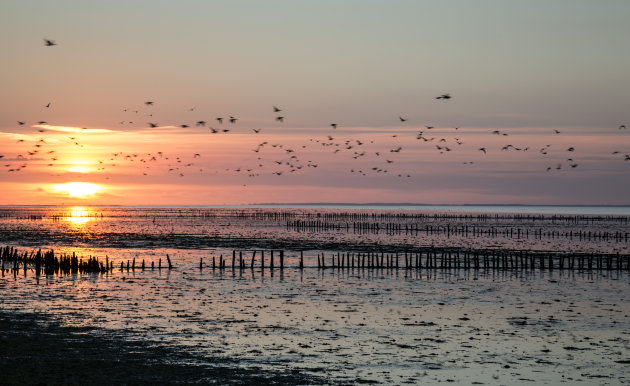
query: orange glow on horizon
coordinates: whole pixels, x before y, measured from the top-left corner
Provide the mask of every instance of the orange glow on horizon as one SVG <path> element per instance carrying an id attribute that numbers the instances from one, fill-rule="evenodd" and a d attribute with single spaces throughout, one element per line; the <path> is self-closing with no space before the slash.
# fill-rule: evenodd
<path id="1" fill-rule="evenodd" d="M 93 169 L 86 166 L 76 165 L 78 166 L 73 166 L 68 169 L 68 171 L 78 173 L 88 173 L 92 171 L 93 171 Z"/>
<path id="2" fill-rule="evenodd" d="M 52 185 L 51 187 L 54 192 L 66 194 L 70 197 L 77 198 L 84 198 L 96 195 L 98 193 L 104 190 L 103 186 L 97 184 L 81 182 L 70 182 L 68 183 Z"/>

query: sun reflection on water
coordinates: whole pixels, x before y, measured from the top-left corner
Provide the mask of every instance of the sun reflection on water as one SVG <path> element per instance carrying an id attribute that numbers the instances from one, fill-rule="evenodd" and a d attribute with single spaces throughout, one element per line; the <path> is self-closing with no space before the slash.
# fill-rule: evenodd
<path id="1" fill-rule="evenodd" d="M 70 215 L 64 219 L 72 224 L 77 226 L 81 226 L 88 222 L 92 220 L 94 213 L 89 208 L 79 207 L 72 207 L 70 210 Z"/>

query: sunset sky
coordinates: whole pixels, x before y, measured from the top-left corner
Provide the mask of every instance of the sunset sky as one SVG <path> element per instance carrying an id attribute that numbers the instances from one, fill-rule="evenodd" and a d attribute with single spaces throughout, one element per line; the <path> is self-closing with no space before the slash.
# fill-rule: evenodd
<path id="1" fill-rule="evenodd" d="M 268 1 L 6 1 L 0 2 L 0 204 L 107 205 L 178 205 L 331 202 L 361 203 L 502 204 L 630 204 L 630 124 L 630 2 L 626 0 L 487 1 L 372 1 L 368 0 Z M 57 43 L 46 47 L 45 38 Z M 452 99 L 435 99 L 447 93 Z"/>

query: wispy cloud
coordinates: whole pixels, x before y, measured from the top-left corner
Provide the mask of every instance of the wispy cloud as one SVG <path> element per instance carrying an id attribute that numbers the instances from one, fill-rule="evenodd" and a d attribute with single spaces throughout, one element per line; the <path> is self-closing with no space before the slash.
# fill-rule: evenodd
<path id="1" fill-rule="evenodd" d="M 47 130 L 61 132 L 71 133 L 94 134 L 98 134 L 113 133 L 117 132 L 116 130 L 106 129 L 95 129 L 66 126 L 60 126 L 44 124 L 39 125 L 34 125 L 31 127 Z"/>

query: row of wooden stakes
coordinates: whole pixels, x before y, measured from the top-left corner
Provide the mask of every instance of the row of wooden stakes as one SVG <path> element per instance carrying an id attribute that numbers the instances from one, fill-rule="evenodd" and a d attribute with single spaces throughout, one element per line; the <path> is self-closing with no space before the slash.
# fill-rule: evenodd
<path id="1" fill-rule="evenodd" d="M 412 252 L 398 252 L 394 253 L 378 252 L 317 253 L 317 268 L 322 269 L 336 268 L 341 269 L 355 268 L 382 269 L 420 269 L 424 268 L 437 269 L 530 269 L 607 270 L 630 270 L 630 255 L 624 254 L 566 253 L 556 252 L 493 250 L 473 250 L 426 248 Z M 44 252 L 40 250 L 28 252 L 9 246 L 0 249 L 0 258 L 2 275 L 7 271 L 16 272 L 21 269 L 34 268 L 36 275 L 44 274 L 75 273 L 104 273 L 116 271 L 114 264 L 107 255 L 104 260 L 91 256 L 87 258 L 79 257 L 75 254 L 57 254 L 52 250 Z M 233 269 L 257 268 L 285 269 L 285 250 L 266 250 L 240 251 L 233 250 L 231 257 L 212 256 L 210 264 L 204 264 L 204 259 L 200 258 L 199 269 L 209 268 L 223 270 L 229 266 Z M 170 256 L 166 254 L 166 266 L 162 266 L 162 258 L 147 265 L 144 259 L 137 265 L 135 259 L 120 262 L 120 271 L 130 271 L 150 269 L 174 269 Z M 304 251 L 299 251 L 298 269 L 305 268 Z M 247 258 L 246 253 L 251 251 L 251 256 Z M 5 263 L 9 263 L 9 268 L 5 269 Z M 264 257 L 268 252 L 268 260 Z"/>

